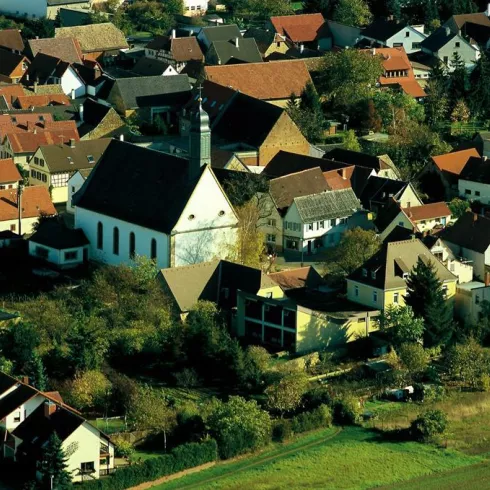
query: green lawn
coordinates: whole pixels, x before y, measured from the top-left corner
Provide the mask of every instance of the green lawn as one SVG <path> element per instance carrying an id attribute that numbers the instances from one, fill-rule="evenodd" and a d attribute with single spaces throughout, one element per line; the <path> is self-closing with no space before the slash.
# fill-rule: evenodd
<path id="1" fill-rule="evenodd" d="M 89 421 L 92 425 L 107 434 L 112 434 L 120 432 L 124 432 L 126 430 L 126 426 L 123 419 L 111 419 L 105 420 L 100 418 L 98 419 L 94 419 Z"/>
<path id="2" fill-rule="evenodd" d="M 252 488 L 256 490 L 286 490 L 302 488 L 343 489 L 366 489 L 382 485 L 391 484 L 438 472 L 449 471 L 459 467 L 479 462 L 481 458 L 467 455 L 451 450 L 441 450 L 429 445 L 424 445 L 412 442 L 398 443 L 381 441 L 376 433 L 359 427 L 348 427 L 338 433 L 333 429 L 318 432 L 299 439 L 292 443 L 279 446 L 253 457 L 230 463 L 221 463 L 212 469 L 153 488 L 162 490 L 207 489 L 233 489 Z"/>

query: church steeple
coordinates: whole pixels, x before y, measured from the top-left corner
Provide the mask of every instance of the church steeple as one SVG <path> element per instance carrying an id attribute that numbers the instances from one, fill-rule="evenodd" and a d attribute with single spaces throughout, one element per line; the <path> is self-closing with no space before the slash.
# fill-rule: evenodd
<path id="1" fill-rule="evenodd" d="M 191 114 L 191 120 L 189 140 L 190 155 L 189 162 L 189 175 L 190 179 L 197 178 L 200 172 L 202 166 L 211 163 L 211 131 L 209 125 L 209 117 L 202 107 L 202 95 L 201 93 L 202 87 L 199 87 L 198 110 Z"/>

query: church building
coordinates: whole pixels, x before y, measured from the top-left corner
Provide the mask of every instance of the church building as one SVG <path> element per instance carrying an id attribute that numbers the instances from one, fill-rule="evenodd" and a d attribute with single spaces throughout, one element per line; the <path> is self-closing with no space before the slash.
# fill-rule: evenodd
<path id="1" fill-rule="evenodd" d="M 216 178 L 211 167 L 211 134 L 208 115 L 199 102 L 199 109 L 193 113 L 189 137 L 190 150 L 188 159 L 144 148 L 118 140 L 111 141 L 103 156 L 73 199 L 75 210 L 75 227 L 83 230 L 90 243 L 90 259 L 114 265 L 131 262 L 136 256 L 146 256 L 155 260 L 159 268 L 165 268 L 198 263 L 216 258 L 225 258 L 236 241 L 238 221 L 237 215 Z"/>

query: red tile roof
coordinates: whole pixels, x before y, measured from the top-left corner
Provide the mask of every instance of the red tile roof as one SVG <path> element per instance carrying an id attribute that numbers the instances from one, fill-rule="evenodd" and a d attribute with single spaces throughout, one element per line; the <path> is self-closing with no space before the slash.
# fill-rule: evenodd
<path id="1" fill-rule="evenodd" d="M 6 135 L 12 149 L 15 154 L 20 153 L 34 153 L 40 145 L 45 145 L 62 144 L 68 142 L 71 138 L 79 142 L 79 135 L 76 127 L 73 129 L 67 129 L 37 132 L 11 133 Z"/>
<path id="2" fill-rule="evenodd" d="M 294 42 L 310 42 L 318 39 L 318 35 L 324 27 L 325 21 L 321 13 L 315 13 L 313 14 L 308 14 L 284 16 L 271 17 L 271 21 L 277 33 L 286 36 Z"/>
<path id="3" fill-rule="evenodd" d="M 70 100 L 66 95 L 62 94 L 51 94 L 47 95 L 42 95 L 18 96 L 16 100 L 16 105 L 21 109 L 28 109 L 32 107 L 43 107 L 51 105 L 70 105 Z"/>
<path id="4" fill-rule="evenodd" d="M 435 203 L 428 204 L 407 208 L 403 208 L 403 211 L 412 222 L 416 222 L 438 218 L 451 216 L 451 212 L 449 208 L 445 202 L 439 202 Z"/>
<path id="5" fill-rule="evenodd" d="M 10 159 L 0 159 L 0 184 L 3 184 L 15 182 L 22 180 L 22 178 L 19 171 L 14 163 L 13 159 L 9 158 Z"/>
<path id="6" fill-rule="evenodd" d="M 45 122 L 53 121 L 52 115 L 47 113 L 45 114 L 31 113 L 29 114 L 8 114 L 0 115 L 0 140 L 3 140 L 6 133 L 22 133 L 36 128 L 39 130 L 43 130 Z"/>
<path id="7" fill-rule="evenodd" d="M 259 63 L 252 63 L 218 66 L 205 66 L 205 72 L 206 78 L 211 81 L 227 87 L 231 87 L 253 97 L 263 100 L 286 99 L 290 97 L 292 93 L 299 97 L 307 84 L 312 82 L 310 74 L 302 60 L 290 60 L 277 62 Z"/>
<path id="8" fill-rule="evenodd" d="M 43 186 L 30 186 L 24 188 L 22 195 L 22 218 L 32 218 L 37 217 L 42 213 L 49 215 L 55 215 L 56 211 L 47 188 Z M 0 190 L 0 221 L 14 220 L 18 218 L 17 195 L 17 189 L 7 189 L 5 190 Z"/>
<path id="9" fill-rule="evenodd" d="M 24 96 L 24 91 L 21 85 L 17 84 L 10 85 L 0 86 L 0 98 L 4 97 L 8 105 L 11 107 L 13 99 L 20 96 Z"/>
<path id="10" fill-rule="evenodd" d="M 311 288 L 316 288 L 325 283 L 314 267 L 308 266 L 306 267 L 298 268 L 269 274 L 269 278 L 279 285 L 283 290 L 294 289 L 306 287 Z"/>
<path id="11" fill-rule="evenodd" d="M 352 187 L 351 180 L 355 167 L 353 164 L 352 166 L 323 172 L 324 177 L 330 190 L 335 190 L 351 188 Z"/>
<path id="12" fill-rule="evenodd" d="M 437 156 L 433 156 L 432 159 L 437 167 L 442 171 L 448 172 L 455 175 L 460 175 L 461 172 L 470 158 L 473 157 L 478 157 L 480 156 L 478 152 L 475 148 L 470 148 L 472 149 L 463 150 Z"/>

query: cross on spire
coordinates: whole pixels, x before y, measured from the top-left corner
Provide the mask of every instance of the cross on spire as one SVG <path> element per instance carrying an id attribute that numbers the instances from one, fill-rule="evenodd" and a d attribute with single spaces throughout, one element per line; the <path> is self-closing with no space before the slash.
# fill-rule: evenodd
<path id="1" fill-rule="evenodd" d="M 201 84 L 196 88 L 198 88 L 199 94 L 198 100 L 201 104 L 202 100 L 202 84 Z"/>

